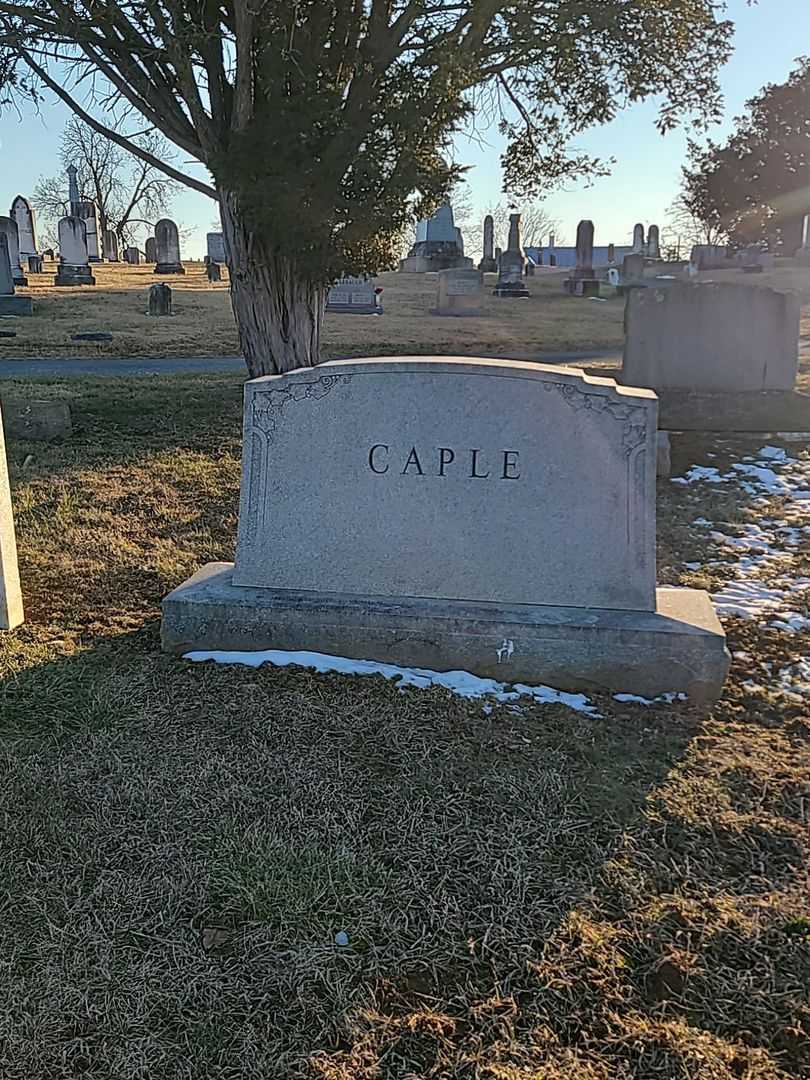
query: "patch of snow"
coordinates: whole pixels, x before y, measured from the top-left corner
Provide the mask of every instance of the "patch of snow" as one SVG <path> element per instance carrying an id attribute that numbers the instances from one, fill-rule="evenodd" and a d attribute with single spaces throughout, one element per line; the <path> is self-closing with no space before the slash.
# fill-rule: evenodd
<path id="1" fill-rule="evenodd" d="M 428 669 L 405 667 L 364 660 L 357 660 L 313 652 L 273 650 L 253 651 L 215 651 L 189 651 L 184 658 L 194 662 L 212 661 L 223 664 L 243 664 L 254 668 L 266 663 L 279 667 L 293 665 L 310 668 L 321 673 L 336 672 L 341 674 L 365 676 L 379 674 L 398 683 L 399 688 L 410 686 L 421 688 L 438 685 L 461 697 L 472 699 L 491 697 L 500 702 L 516 702 L 522 696 L 528 696 L 541 703 L 561 703 L 575 710 L 598 717 L 596 709 L 585 695 L 566 693 L 547 686 L 530 686 L 518 683 L 513 685 L 477 676 L 465 671 L 438 672 Z"/>
<path id="2" fill-rule="evenodd" d="M 693 520 L 692 524 L 700 526 L 709 527 L 713 526 L 714 523 L 703 517 L 700 517 Z"/>
<path id="3" fill-rule="evenodd" d="M 662 704 L 660 703 L 670 704 L 677 700 L 687 700 L 687 695 L 683 693 L 669 692 L 657 696 L 653 698 L 648 698 L 634 694 L 625 693 L 613 694 L 614 700 L 621 702 L 631 702 L 645 705 Z"/>

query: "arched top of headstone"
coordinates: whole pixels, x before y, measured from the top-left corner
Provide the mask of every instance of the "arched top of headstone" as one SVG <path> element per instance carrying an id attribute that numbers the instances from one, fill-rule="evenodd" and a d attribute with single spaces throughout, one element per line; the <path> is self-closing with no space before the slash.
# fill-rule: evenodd
<path id="1" fill-rule="evenodd" d="M 178 237 L 178 229 L 176 224 L 170 219 L 162 219 L 155 225 L 155 236 L 159 243 L 164 237 L 166 241 Z"/>
<path id="2" fill-rule="evenodd" d="M 12 202 L 10 212 L 10 216 L 14 217 L 18 211 L 23 211 L 31 214 L 32 212 L 31 206 L 27 198 L 22 195 L 17 195 Z"/>

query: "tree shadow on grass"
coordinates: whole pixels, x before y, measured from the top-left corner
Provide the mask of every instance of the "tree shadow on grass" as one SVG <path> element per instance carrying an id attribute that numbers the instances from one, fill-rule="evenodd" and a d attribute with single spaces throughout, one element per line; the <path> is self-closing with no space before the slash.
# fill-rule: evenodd
<path id="1" fill-rule="evenodd" d="M 470 1054 L 494 1063 L 510 1025 L 516 1054 L 539 1037 L 543 985 L 553 996 L 569 992 L 537 974 L 555 935 L 579 933 L 580 978 L 616 954 L 609 936 L 594 942 L 579 908 L 591 897 L 613 855 L 636 827 L 647 798 L 685 752 L 692 728 L 685 716 L 630 711 L 598 719 L 559 706 L 485 709 L 440 691 L 399 690 L 384 679 L 319 675 L 303 670 L 195 665 L 158 653 L 154 623 L 134 633 L 96 641 L 91 648 L 60 658 L 41 656 L 2 682 L 4 881 L 9 1001 L 21 1003 L 0 1056 L 4 1078 L 51 1074 L 60 1061 L 86 1076 L 133 1075 L 134 1065 L 197 1077 L 294 1075 L 308 1058 L 325 1075 L 429 1075 L 446 1066 L 463 1075 Z"/>

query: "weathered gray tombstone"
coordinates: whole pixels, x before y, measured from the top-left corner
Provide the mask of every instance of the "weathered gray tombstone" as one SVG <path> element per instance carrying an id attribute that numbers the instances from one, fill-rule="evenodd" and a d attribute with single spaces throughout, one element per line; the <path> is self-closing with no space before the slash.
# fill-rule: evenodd
<path id="1" fill-rule="evenodd" d="M 20 259 L 26 259 L 37 254 L 36 232 L 34 212 L 25 196 L 19 195 L 12 202 L 9 216 L 16 222 L 18 230 L 19 250 Z"/>
<path id="2" fill-rule="evenodd" d="M 616 261 L 615 256 L 615 244 L 611 243 L 608 246 L 608 251 L 607 256 L 609 265 L 613 265 Z"/>
<path id="3" fill-rule="evenodd" d="M 484 280 L 481 270 L 460 268 L 443 270 L 438 273 L 438 298 L 435 313 L 444 316 L 476 316 L 481 314 Z"/>
<path id="4" fill-rule="evenodd" d="M 90 269 L 87 249 L 85 220 L 76 216 L 62 218 L 58 224 L 60 260 L 54 282 L 55 286 L 96 285 Z"/>
<path id="5" fill-rule="evenodd" d="M 636 253 L 632 252 L 624 256 L 623 260 L 622 279 L 622 285 L 633 284 L 638 284 L 644 280 L 645 256 L 641 253 Z"/>
<path id="6" fill-rule="evenodd" d="M 33 305 L 31 297 L 23 296 L 15 296 L 15 289 L 8 247 L 8 235 L 0 230 L 0 315 L 31 316 Z"/>
<path id="7" fill-rule="evenodd" d="M 134 246 L 130 246 L 125 249 L 124 253 L 125 261 L 132 265 L 139 265 L 141 260 L 140 256 L 140 252 L 138 248 Z"/>
<path id="8" fill-rule="evenodd" d="M 661 258 L 660 247 L 660 236 L 659 227 L 653 224 L 649 227 L 647 239 L 647 256 L 648 258 L 657 260 Z"/>
<path id="9" fill-rule="evenodd" d="M 118 240 L 117 236 L 113 230 L 107 229 L 103 235 L 103 242 L 104 258 L 110 262 L 119 262 L 119 253 Z"/>
<path id="10" fill-rule="evenodd" d="M 431 218 L 420 220 L 417 224 L 415 241 L 409 250 L 406 258 L 400 261 L 400 272 L 425 273 L 453 267 L 472 267 L 472 261 L 463 255 L 463 242 L 460 231 L 455 225 L 451 204 L 447 203 L 438 209 Z"/>
<path id="11" fill-rule="evenodd" d="M 709 271 L 735 268 L 736 263 L 729 258 L 729 250 L 727 246 L 715 245 L 694 245 L 691 251 L 690 262 L 697 267 L 698 271 Z"/>
<path id="12" fill-rule="evenodd" d="M 494 220 L 491 214 L 485 216 L 483 224 L 483 249 L 482 258 L 477 268 L 482 272 L 497 272 L 497 265 L 494 250 Z"/>
<path id="13" fill-rule="evenodd" d="M 0 405 L 6 434 L 12 438 L 30 441 L 47 441 L 68 436 L 72 433 L 72 421 L 70 408 L 67 402 L 56 399 L 23 399 L 10 397 L 3 393 L 0 397 Z"/>
<path id="14" fill-rule="evenodd" d="M 382 314 L 382 308 L 379 304 L 373 278 L 366 275 L 345 276 L 333 285 L 329 290 L 327 295 L 326 312 L 357 314 Z"/>
<path id="15" fill-rule="evenodd" d="M 12 276 L 15 286 L 26 286 L 28 283 L 21 265 L 19 245 L 18 228 L 15 220 L 10 217 L 0 216 L 0 233 L 6 235 Z"/>
<path id="16" fill-rule="evenodd" d="M 156 263 L 156 242 L 154 237 L 148 237 L 145 242 L 145 261 L 148 263 Z"/>
<path id="17" fill-rule="evenodd" d="M 168 316 L 172 315 L 172 290 L 166 283 L 156 283 L 149 288 L 148 299 L 149 308 L 147 313 L 151 316 Z"/>
<path id="18" fill-rule="evenodd" d="M 169 219 L 162 219 L 157 224 L 155 230 L 156 252 L 156 264 L 154 272 L 158 274 L 184 274 L 185 270 L 180 260 L 179 234 L 176 224 Z"/>
<path id="19" fill-rule="evenodd" d="M 226 262 L 226 257 L 223 233 L 220 232 L 206 233 L 206 245 L 208 257 L 214 262 L 222 264 Z"/>
<path id="20" fill-rule="evenodd" d="M 633 232 L 632 253 L 637 254 L 644 254 L 645 246 L 644 225 L 638 222 L 634 227 Z"/>
<path id="21" fill-rule="evenodd" d="M 665 288 L 631 289 L 626 310 L 626 336 L 622 382 L 663 391 L 712 392 L 734 393 L 793 390 L 797 374 L 800 302 L 795 296 L 770 289 L 730 283 L 695 284 L 676 282 Z"/>
<path id="22" fill-rule="evenodd" d="M 718 696 L 729 663 L 722 630 L 706 592 L 656 586 L 655 552 L 656 399 L 653 393 L 573 370 L 519 362 L 447 357 L 331 361 L 314 368 L 253 380 L 245 386 L 243 477 L 235 564 L 210 563 L 163 601 L 162 642 L 166 651 L 278 649 L 305 650 L 438 670 L 463 670 L 504 681 L 647 695 L 681 690 L 703 703 Z"/>
<path id="23" fill-rule="evenodd" d="M 85 224 L 87 249 L 89 262 L 101 262 L 101 252 L 99 240 L 98 214 L 96 204 L 91 200 L 80 200 L 78 204 L 78 211 L 77 216 L 83 220 Z"/>
<path id="24" fill-rule="evenodd" d="M 210 259 L 206 264 L 206 275 L 209 283 L 221 282 L 222 278 L 220 265 L 216 262 Z"/>
<path id="25" fill-rule="evenodd" d="M 24 622 L 24 614 L 17 558 L 16 540 L 2 418 L 0 412 L 0 630 L 10 630 Z"/>
<path id="26" fill-rule="evenodd" d="M 29 255 L 27 260 L 28 264 L 28 272 L 34 274 L 43 273 L 43 257 L 40 255 Z"/>
<path id="27" fill-rule="evenodd" d="M 498 261 L 498 278 L 492 294 L 502 298 L 525 298 L 530 296 L 524 280 L 527 259 L 522 245 L 521 230 L 521 214 L 510 214 L 510 225 L 507 251 L 502 252 Z"/>
<path id="28" fill-rule="evenodd" d="M 571 295 L 583 297 L 599 296 L 600 286 L 599 279 L 595 276 L 593 266 L 594 226 L 591 220 L 583 220 L 578 223 L 576 242 L 576 266 L 569 278 L 563 282 L 564 289 Z"/>

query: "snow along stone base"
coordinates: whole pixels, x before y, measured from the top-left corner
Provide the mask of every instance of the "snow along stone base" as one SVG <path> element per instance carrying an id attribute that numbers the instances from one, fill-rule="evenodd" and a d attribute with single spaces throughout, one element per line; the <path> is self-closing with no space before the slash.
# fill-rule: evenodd
<path id="1" fill-rule="evenodd" d="M 403 597 L 397 598 L 237 586 L 232 584 L 233 563 L 209 563 L 163 600 L 162 643 L 164 651 L 182 655 L 198 650 L 311 650 L 338 656 L 440 670 L 461 669 L 509 683 L 543 683 L 563 690 L 632 693 L 651 697 L 672 692 L 685 692 L 696 705 L 709 705 L 718 697 L 730 664 L 724 634 L 707 593 L 695 589 L 657 588 L 655 612 Z"/>

